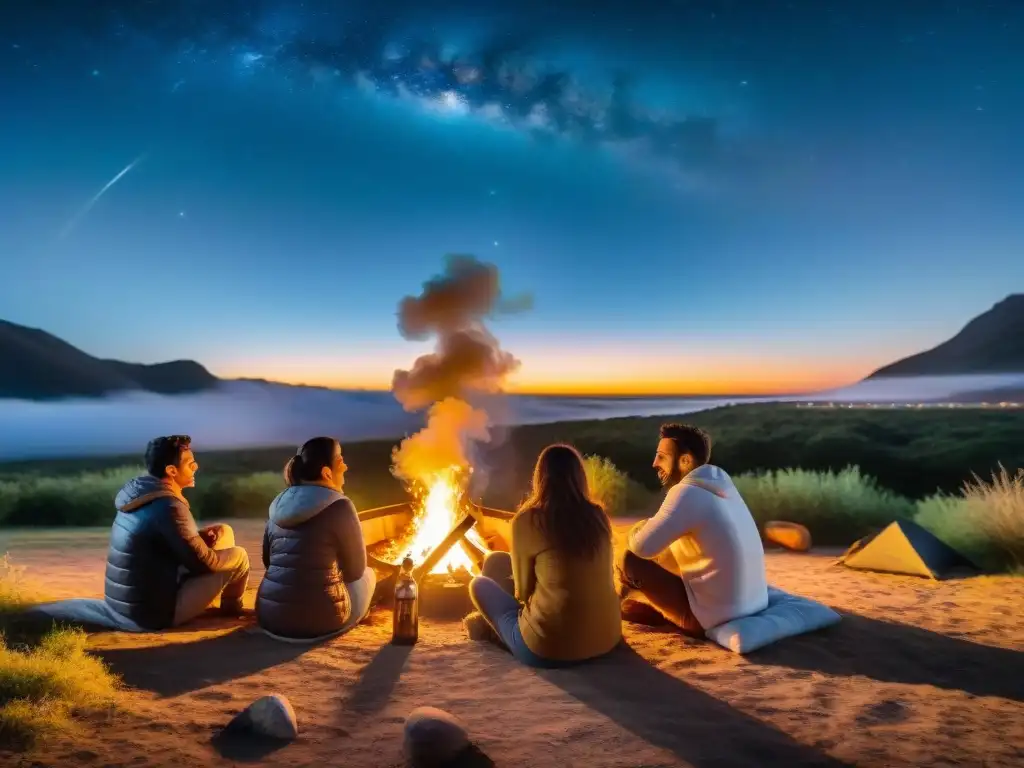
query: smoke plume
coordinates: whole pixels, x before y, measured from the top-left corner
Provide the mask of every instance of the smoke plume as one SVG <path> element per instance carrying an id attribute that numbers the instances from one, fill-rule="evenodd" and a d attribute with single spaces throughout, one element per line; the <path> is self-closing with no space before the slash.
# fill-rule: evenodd
<path id="1" fill-rule="evenodd" d="M 418 358 L 409 370 L 395 370 L 391 391 L 408 412 L 430 407 L 426 427 L 403 441 L 393 452 L 393 474 L 408 483 L 426 482 L 449 469 L 468 470 L 473 466 L 471 452 L 473 444 L 490 442 L 490 417 L 484 409 L 474 407 L 466 400 L 475 395 L 502 393 L 505 380 L 521 364 L 512 354 L 501 349 L 499 342 L 484 324 L 484 320 L 497 314 L 520 311 L 532 306 L 531 297 L 521 296 L 510 300 L 502 297 L 497 267 L 466 255 L 449 256 L 445 273 L 426 282 L 420 296 L 406 296 L 399 304 L 398 327 L 404 338 L 419 341 L 436 335 L 435 350 Z"/>
<path id="2" fill-rule="evenodd" d="M 407 296 L 399 304 L 398 323 L 400 333 L 408 340 L 423 340 L 432 335 L 438 336 L 435 351 L 417 359 L 410 370 L 397 370 L 393 376 L 392 391 L 406 410 L 416 411 L 449 397 L 464 398 L 475 392 L 492 394 L 501 391 L 505 380 L 521 363 L 509 352 L 502 350 L 498 341 L 483 324 L 483 320 L 498 314 L 524 310 L 532 305 L 528 295 L 506 300 L 501 295 L 497 267 L 466 255 L 449 256 L 445 273 L 426 282 L 419 297 Z"/>
<path id="3" fill-rule="evenodd" d="M 414 483 L 452 469 L 464 471 L 471 467 L 470 446 L 476 442 L 486 442 L 490 440 L 489 421 L 487 413 L 455 398 L 449 398 L 431 405 L 426 425 L 421 431 L 404 440 L 393 453 L 393 474 L 407 483 Z"/>

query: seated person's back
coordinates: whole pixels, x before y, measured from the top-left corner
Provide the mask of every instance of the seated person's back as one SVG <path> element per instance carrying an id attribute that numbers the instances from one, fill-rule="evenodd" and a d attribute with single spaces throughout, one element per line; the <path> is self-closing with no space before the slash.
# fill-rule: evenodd
<path id="1" fill-rule="evenodd" d="M 511 522 L 511 553 L 493 551 L 485 558 L 481 575 L 470 582 L 470 596 L 485 620 L 516 659 L 531 666 L 559 666 L 590 660 L 612 651 L 621 639 L 621 615 L 614 579 L 611 525 L 602 507 L 591 499 L 582 457 L 573 447 L 556 443 L 542 450 L 535 465 L 531 493 Z"/>
<path id="2" fill-rule="evenodd" d="M 723 469 L 710 464 L 711 439 L 703 430 L 689 424 L 663 424 L 653 465 L 663 486 L 669 488 L 656 516 L 636 524 L 630 532 L 627 546 L 617 566 L 623 586 L 621 596 L 626 598 L 632 589 L 644 593 L 651 605 L 688 634 L 703 636 L 705 631 L 733 619 L 752 615 L 767 607 L 767 584 L 763 546 L 755 521 L 729 475 Z M 670 563 L 663 567 L 664 560 L 661 555 L 669 555 Z M 622 603 L 624 615 L 628 615 L 626 602 Z"/>
<path id="3" fill-rule="evenodd" d="M 767 584 L 763 545 L 755 522 L 729 475 L 719 467 L 706 464 L 695 469 L 669 490 L 659 512 L 630 538 L 630 550 L 642 557 L 656 556 L 667 547 L 670 551 L 687 591 L 693 613 L 705 629 L 763 610 L 767 605 Z"/>
<path id="4" fill-rule="evenodd" d="M 258 591 L 256 608 L 259 625 L 273 635 L 296 639 L 310 639 L 340 632 L 362 619 L 367 611 L 375 580 L 372 569 L 368 569 L 363 535 L 355 506 L 341 491 L 344 465 L 337 442 L 332 438 L 313 438 L 288 464 L 286 475 L 289 485 L 271 504 L 263 542 L 263 557 L 266 573 Z"/>
<path id="5" fill-rule="evenodd" d="M 182 624 L 198 616 L 220 596 L 222 610 L 230 614 L 240 614 L 249 571 L 249 560 L 244 550 L 234 545 L 233 534 L 228 526 L 213 526 L 202 531 L 198 529 L 182 489 L 194 486 L 194 477 L 198 468 L 188 435 L 155 438 L 147 447 L 146 461 L 149 474 L 129 480 L 115 497 L 116 515 L 112 526 L 107 558 L 104 595 L 106 604 L 113 612 L 143 628 L 154 630 Z"/>
<path id="6" fill-rule="evenodd" d="M 513 575 L 518 597 L 525 604 L 520 619 L 520 627 L 527 646 L 537 654 L 549 659 L 562 660 L 586 659 L 601 655 L 615 647 L 621 638 L 621 615 L 615 587 L 611 536 L 600 537 L 595 550 L 577 552 L 560 549 L 539 518 L 541 513 L 534 509 L 525 509 L 513 519 L 512 542 Z"/>

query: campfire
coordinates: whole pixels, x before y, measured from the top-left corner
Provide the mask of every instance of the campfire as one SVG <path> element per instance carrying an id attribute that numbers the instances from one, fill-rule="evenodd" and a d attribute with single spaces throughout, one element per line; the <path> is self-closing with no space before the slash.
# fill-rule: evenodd
<path id="1" fill-rule="evenodd" d="M 410 556 L 415 564 L 415 576 L 420 577 L 427 574 L 454 575 L 463 571 L 467 576 L 479 573 L 480 564 L 489 547 L 475 527 L 479 514 L 476 507 L 467 501 L 460 478 L 464 473 L 455 467 L 436 474 L 420 484 L 419 492 L 413 504 L 413 518 L 408 529 L 400 539 L 387 542 L 375 556 L 396 566 L 404 556 Z"/>
<path id="2" fill-rule="evenodd" d="M 396 573 L 403 558 L 409 556 L 414 564 L 414 576 L 420 585 L 422 610 L 425 615 L 459 617 L 472 609 L 466 588 L 472 576 L 479 574 L 484 557 L 493 548 L 507 549 L 507 533 L 501 526 L 511 518 L 510 513 L 478 506 L 467 499 L 464 487 L 465 471 L 457 467 L 433 475 L 412 489 L 413 501 L 378 511 L 408 519 L 407 524 L 396 523 L 392 535 L 382 534 L 384 538 L 367 546 L 371 566 L 386 574 Z M 366 515 L 372 518 L 378 510 L 369 510 Z"/>
<path id="3" fill-rule="evenodd" d="M 421 610 L 430 610 L 437 588 L 467 608 L 469 578 L 478 573 L 489 547 L 488 535 L 508 541 L 507 525 L 494 527 L 493 521 L 508 521 L 510 514 L 473 505 L 466 492 L 475 466 L 483 470 L 475 447 L 492 441 L 491 418 L 479 396 L 492 398 L 503 391 L 504 379 L 518 368 L 520 361 L 502 348 L 484 322 L 495 315 L 513 313 L 529 307 L 529 297 L 508 298 L 500 290 L 497 267 L 466 255 L 451 255 L 443 273 L 425 282 L 421 294 L 402 298 L 398 310 L 398 326 L 403 338 L 419 341 L 434 336 L 434 351 L 418 356 L 410 369 L 394 371 L 391 392 L 408 412 L 428 410 L 425 427 L 404 439 L 392 452 L 392 473 L 406 485 L 411 502 L 370 512 L 404 519 L 404 531 L 390 525 L 368 540 L 380 543 L 367 551 L 375 568 L 394 574 L 403 558 L 409 556 L 415 565 L 413 575 L 420 584 Z"/>

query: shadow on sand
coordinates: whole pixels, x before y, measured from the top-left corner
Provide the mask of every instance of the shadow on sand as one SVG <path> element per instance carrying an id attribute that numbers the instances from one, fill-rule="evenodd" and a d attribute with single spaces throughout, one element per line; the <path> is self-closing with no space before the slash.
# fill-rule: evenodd
<path id="1" fill-rule="evenodd" d="M 190 642 L 174 641 L 158 645 L 104 649 L 98 649 L 94 652 L 108 663 L 112 671 L 122 676 L 125 683 L 133 687 L 150 691 L 162 697 L 172 697 L 247 676 L 295 659 L 318 645 L 282 643 L 244 626 L 227 633 Z"/>
<path id="2" fill-rule="evenodd" d="M 855 613 L 842 612 L 843 622 L 823 632 L 787 639 L 752 654 L 747 659 L 757 664 L 820 672 L 834 676 L 862 676 L 881 682 L 931 686 L 981 696 L 994 696 L 1024 702 L 1024 652 L 984 645 L 908 625 L 869 618 Z"/>
<path id="3" fill-rule="evenodd" d="M 492 760 L 475 745 L 472 744 L 452 760 L 445 764 L 444 768 L 495 768 L 496 763 Z"/>
<path id="4" fill-rule="evenodd" d="M 214 750 L 222 757 L 233 762 L 259 762 L 266 758 L 274 752 L 286 746 L 291 742 L 283 740 L 249 734 L 240 734 L 222 730 L 213 736 L 210 743 Z"/>
<path id="5" fill-rule="evenodd" d="M 837 768 L 848 764 L 813 747 L 796 741 L 785 733 L 656 668 L 625 644 L 606 657 L 578 667 L 552 670 L 537 670 L 537 674 L 650 744 L 669 751 L 695 768 L 762 764 L 770 755 L 772 764 Z M 712 734 L 728 734 L 727 738 L 714 738 Z"/>
<path id="6" fill-rule="evenodd" d="M 355 684 L 345 703 L 345 708 L 363 714 L 372 714 L 380 711 L 385 707 L 411 653 L 413 647 L 387 644 L 381 646 L 371 661 L 363 667 Z"/>

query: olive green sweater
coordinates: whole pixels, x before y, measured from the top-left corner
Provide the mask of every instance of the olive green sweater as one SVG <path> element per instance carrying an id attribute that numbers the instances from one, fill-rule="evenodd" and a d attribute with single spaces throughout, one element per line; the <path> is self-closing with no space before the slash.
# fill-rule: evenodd
<path id="1" fill-rule="evenodd" d="M 621 612 L 613 575 L 613 550 L 610 538 L 593 557 L 571 557 L 555 550 L 535 523 L 532 510 L 524 510 L 512 520 L 511 555 L 516 596 L 525 606 L 519 617 L 519 627 L 525 643 L 535 654 L 549 660 L 570 661 L 584 660 L 604 654 L 616 646 L 621 638 Z"/>

